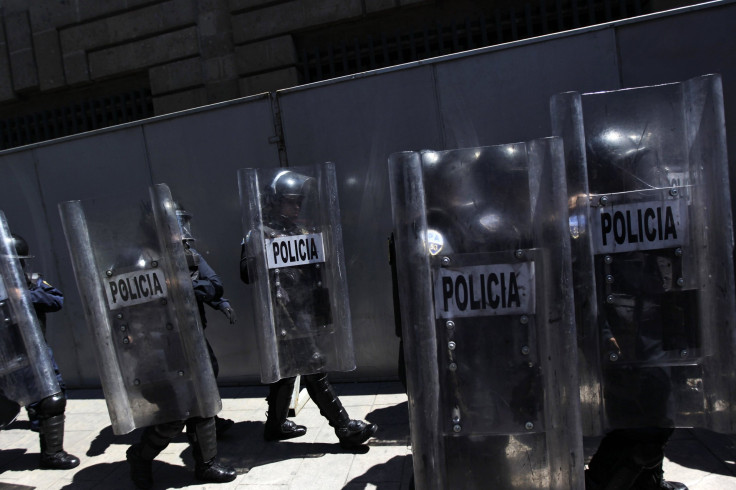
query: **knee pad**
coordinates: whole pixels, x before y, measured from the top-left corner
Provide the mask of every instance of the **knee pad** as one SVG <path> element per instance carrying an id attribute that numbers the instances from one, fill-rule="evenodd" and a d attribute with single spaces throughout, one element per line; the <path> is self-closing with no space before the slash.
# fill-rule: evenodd
<path id="1" fill-rule="evenodd" d="M 39 419 L 47 419 L 64 413 L 66 404 L 66 398 L 63 392 L 59 392 L 43 399 L 34 407 L 35 416 Z"/>

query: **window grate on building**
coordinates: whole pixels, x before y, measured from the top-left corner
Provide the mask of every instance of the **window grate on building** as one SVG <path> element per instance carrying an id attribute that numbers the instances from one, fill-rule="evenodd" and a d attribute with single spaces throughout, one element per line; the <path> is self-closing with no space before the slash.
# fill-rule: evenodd
<path id="1" fill-rule="evenodd" d="M 136 90 L 111 96 L 89 99 L 82 102 L 58 108 L 0 120 L 0 150 L 34 143 L 46 140 L 74 134 L 154 116 L 151 90 Z"/>
<path id="2" fill-rule="evenodd" d="M 651 12 L 650 2 L 646 0 L 537 0 L 519 6 L 496 10 L 492 14 L 480 15 L 453 22 L 439 21 L 419 29 L 406 32 L 385 32 L 369 35 L 361 39 L 344 40 L 324 46 L 303 47 L 298 50 L 301 82 L 308 83 L 355 73 L 518 40 L 631 17 Z"/>

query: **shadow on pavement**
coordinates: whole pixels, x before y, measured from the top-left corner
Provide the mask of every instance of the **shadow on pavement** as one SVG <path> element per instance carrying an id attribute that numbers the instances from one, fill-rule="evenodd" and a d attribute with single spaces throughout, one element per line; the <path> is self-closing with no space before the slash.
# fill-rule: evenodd
<path id="1" fill-rule="evenodd" d="M 671 461 L 681 466 L 706 472 L 728 476 L 736 476 L 736 435 L 723 434 L 704 429 L 676 429 L 665 449 L 666 457 Z"/>
<path id="2" fill-rule="evenodd" d="M 412 468 L 410 455 L 404 456 L 395 456 L 388 461 L 382 464 L 373 466 L 365 473 L 354 478 L 343 487 L 343 490 L 361 490 L 369 487 L 381 490 L 396 489 L 396 484 L 395 475 L 402 475 L 401 488 L 409 488 L 408 482 L 410 480 Z"/>
<path id="3" fill-rule="evenodd" d="M 31 471 L 39 468 L 39 461 L 40 455 L 38 452 L 32 453 L 27 453 L 25 449 L 10 449 L 0 451 L 0 475 L 6 471 Z M 4 484 L 0 484 L 0 488 L 2 488 Z"/>

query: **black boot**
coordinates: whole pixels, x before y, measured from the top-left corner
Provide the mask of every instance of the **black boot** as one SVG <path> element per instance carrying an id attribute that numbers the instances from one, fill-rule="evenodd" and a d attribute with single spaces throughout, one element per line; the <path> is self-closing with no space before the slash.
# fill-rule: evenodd
<path id="1" fill-rule="evenodd" d="M 286 378 L 272 384 L 269 390 L 267 419 L 264 430 L 264 439 L 267 441 L 276 441 L 285 440 L 302 436 L 306 434 L 307 430 L 305 426 L 298 425 L 292 421 L 287 419 L 292 393 L 294 388 L 295 378 Z"/>
<path id="2" fill-rule="evenodd" d="M 231 467 L 222 465 L 216 462 L 215 458 L 217 450 L 216 433 L 216 425 L 214 417 L 210 418 L 195 418 L 187 421 L 187 436 L 193 451 L 193 455 L 195 462 L 195 476 L 198 480 L 216 483 L 221 483 L 233 481 L 237 475 L 236 471 Z"/>
<path id="3" fill-rule="evenodd" d="M 40 462 L 41 469 L 69 469 L 77 467 L 80 463 L 79 459 L 63 450 L 64 426 L 64 415 L 60 414 L 45 419 L 41 419 L 40 424 L 39 436 L 41 449 Z"/>
<path id="4" fill-rule="evenodd" d="M 184 425 L 184 421 L 177 421 L 146 428 L 141 437 L 141 441 L 137 444 L 131 446 L 126 452 L 126 458 L 130 466 L 130 473 L 131 479 L 137 488 L 145 490 L 149 489 L 153 486 L 152 467 L 153 460 L 161 451 L 167 447 L 171 440 L 180 433 Z"/>
<path id="5" fill-rule="evenodd" d="M 346 449 L 354 448 L 362 444 L 375 434 L 378 428 L 376 424 L 371 424 L 357 420 L 351 420 L 324 372 L 312 375 L 303 376 L 309 395 L 319 408 L 322 415 L 327 418 L 329 424 L 333 427 L 342 447 Z"/>
<path id="6" fill-rule="evenodd" d="M 213 460 L 200 463 L 196 463 L 195 474 L 196 479 L 207 482 L 222 483 L 233 481 L 237 476 L 236 471 L 231 467 L 225 466 L 218 463 Z"/>

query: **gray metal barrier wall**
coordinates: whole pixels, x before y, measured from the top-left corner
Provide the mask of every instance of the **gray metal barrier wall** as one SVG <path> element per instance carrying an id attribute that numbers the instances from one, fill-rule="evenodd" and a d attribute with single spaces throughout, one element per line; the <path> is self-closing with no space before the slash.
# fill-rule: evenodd
<path id="1" fill-rule="evenodd" d="M 443 149 L 524 141 L 550 135 L 549 96 L 564 91 L 598 91 L 678 81 L 707 73 L 721 73 L 724 87 L 730 162 L 736 162 L 736 42 L 732 27 L 736 22 L 736 0 L 718 2 L 479 50 L 280 91 L 152 119 L 0 153 L 0 208 L 5 212 L 12 230 L 24 236 L 32 246 L 34 268 L 66 293 L 65 309 L 49 316 L 48 340 L 70 387 L 98 386 L 96 367 L 56 207 L 58 202 L 120 193 L 161 182 L 169 184 L 175 196 L 192 212 L 198 248 L 222 278 L 226 293 L 238 314 L 238 324 L 230 326 L 221 313 L 209 308 L 207 335 L 221 363 L 220 383 L 258 383 L 258 365 L 252 329 L 250 295 L 237 274 L 241 234 L 236 175 L 237 168 L 311 164 L 332 161 L 337 167 L 346 259 L 358 370 L 332 376 L 339 380 L 395 379 L 398 347 L 395 333 L 387 241 L 391 228 L 386 159 L 391 152 L 426 148 Z"/>

